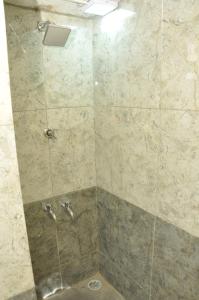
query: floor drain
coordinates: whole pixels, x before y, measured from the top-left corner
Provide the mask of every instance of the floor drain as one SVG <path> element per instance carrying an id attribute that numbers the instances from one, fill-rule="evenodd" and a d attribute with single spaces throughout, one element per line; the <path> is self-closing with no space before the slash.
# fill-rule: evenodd
<path id="1" fill-rule="evenodd" d="M 99 290 L 102 286 L 102 284 L 100 280 L 94 280 L 96 279 L 89 281 L 88 286 L 89 289 L 94 291 Z"/>

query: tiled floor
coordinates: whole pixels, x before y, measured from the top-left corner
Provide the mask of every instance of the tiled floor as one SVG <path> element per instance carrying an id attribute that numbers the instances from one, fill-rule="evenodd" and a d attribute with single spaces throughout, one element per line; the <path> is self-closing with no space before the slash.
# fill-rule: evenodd
<path id="1" fill-rule="evenodd" d="M 96 275 L 75 285 L 71 288 L 58 295 L 48 298 L 51 300 L 126 300 L 106 281 L 98 272 Z M 95 291 L 90 290 L 88 287 L 88 282 L 92 279 L 97 279 L 101 281 L 102 282 L 102 286 L 99 290 Z"/>

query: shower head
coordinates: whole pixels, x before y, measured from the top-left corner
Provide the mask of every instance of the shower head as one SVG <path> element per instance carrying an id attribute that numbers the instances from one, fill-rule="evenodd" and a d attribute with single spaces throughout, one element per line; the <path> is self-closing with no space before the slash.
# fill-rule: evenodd
<path id="1" fill-rule="evenodd" d="M 38 27 L 39 31 L 45 31 L 43 42 L 44 45 L 51 46 L 64 47 L 71 31 L 71 29 L 65 26 L 60 26 L 53 24 L 47 21 L 48 22 L 42 22 L 38 23 Z"/>

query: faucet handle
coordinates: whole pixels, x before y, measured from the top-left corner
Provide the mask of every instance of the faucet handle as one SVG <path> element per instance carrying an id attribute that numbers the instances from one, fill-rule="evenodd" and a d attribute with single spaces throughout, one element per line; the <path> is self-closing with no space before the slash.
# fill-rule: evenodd
<path id="1" fill-rule="evenodd" d="M 69 208 L 73 207 L 72 206 L 71 202 L 68 200 L 64 201 L 66 202 L 61 203 L 61 206 L 66 209 Z"/>
<path id="2" fill-rule="evenodd" d="M 55 221 L 56 221 L 56 216 L 52 208 L 51 204 L 44 204 L 43 206 L 43 210 Z"/>
<path id="3" fill-rule="evenodd" d="M 72 220 L 74 219 L 74 214 L 72 209 L 72 205 L 70 201 L 71 200 L 66 200 L 65 202 L 61 203 L 61 207 L 69 214 Z"/>

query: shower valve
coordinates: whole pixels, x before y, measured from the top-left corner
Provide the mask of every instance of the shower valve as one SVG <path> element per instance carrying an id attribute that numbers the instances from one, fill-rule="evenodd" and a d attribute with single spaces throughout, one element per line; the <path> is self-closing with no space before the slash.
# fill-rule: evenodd
<path id="1" fill-rule="evenodd" d="M 45 136 L 49 139 L 53 139 L 56 138 L 55 133 L 56 132 L 52 129 L 48 128 L 44 130 L 44 132 Z"/>

